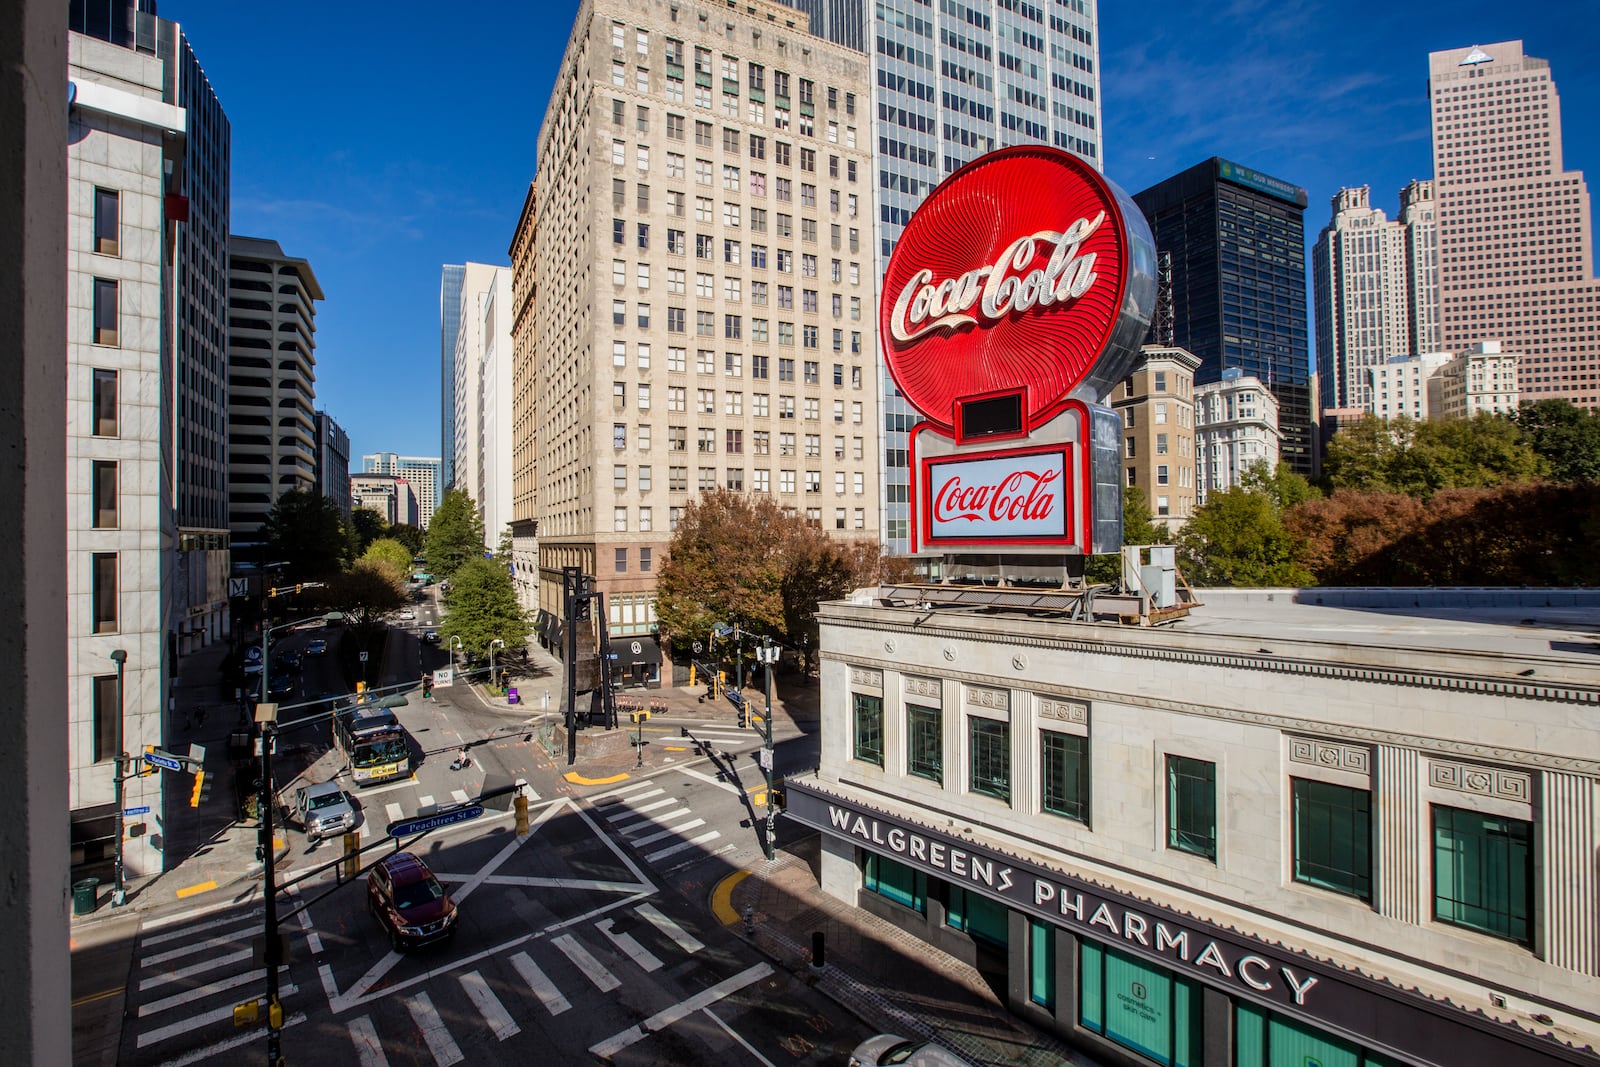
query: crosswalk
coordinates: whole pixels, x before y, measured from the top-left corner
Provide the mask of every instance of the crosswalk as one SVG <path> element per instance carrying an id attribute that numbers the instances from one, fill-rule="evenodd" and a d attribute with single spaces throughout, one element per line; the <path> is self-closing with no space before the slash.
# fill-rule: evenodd
<path id="1" fill-rule="evenodd" d="M 646 779 L 589 798 L 614 830 L 643 854 L 645 861 L 652 864 L 721 838 L 716 829 L 704 830 L 705 820 L 695 816 L 682 800 L 669 792 L 662 779 Z"/>

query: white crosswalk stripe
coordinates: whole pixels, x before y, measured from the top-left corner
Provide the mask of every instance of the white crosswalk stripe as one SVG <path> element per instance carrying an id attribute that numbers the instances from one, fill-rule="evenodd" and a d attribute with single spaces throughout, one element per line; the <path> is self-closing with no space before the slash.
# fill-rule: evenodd
<path id="1" fill-rule="evenodd" d="M 452 797 L 455 802 L 459 804 L 466 804 L 470 799 L 469 794 L 464 790 L 457 789 L 452 792 Z"/>
<path id="2" fill-rule="evenodd" d="M 633 819 L 615 821 L 613 825 L 625 836 L 641 833 L 653 827 L 659 827 L 668 821 L 691 814 L 690 809 L 686 807 L 680 807 L 675 810 L 654 815 L 642 814 Z"/>
<path id="3" fill-rule="evenodd" d="M 503 1041 L 521 1031 L 507 1010 L 490 988 L 479 972 L 473 971 L 459 976 L 460 983 L 467 994 L 477 1008 L 497 1040 Z"/>
<path id="4" fill-rule="evenodd" d="M 626 803 L 607 815 L 608 822 L 620 823 L 644 815 L 653 810 L 680 802 L 675 798 L 670 797 L 648 804 L 635 805 Z"/>
<path id="5" fill-rule="evenodd" d="M 705 819 L 696 818 L 632 840 L 635 846 L 642 847 L 668 837 L 675 836 L 699 827 L 705 825 Z M 688 814 L 688 809 L 683 809 L 683 814 Z"/>
<path id="6" fill-rule="evenodd" d="M 645 855 L 646 862 L 654 863 L 661 859 L 697 845 L 703 844 L 720 837 L 720 831 L 714 830 L 696 837 L 656 851 Z"/>
<path id="7" fill-rule="evenodd" d="M 211 957 L 200 962 L 180 969 L 165 972 L 139 981 L 138 987 L 141 992 L 183 980 L 209 971 L 213 971 L 251 958 L 251 949 L 247 947 L 241 950 Z"/>
<path id="8" fill-rule="evenodd" d="M 370 1016 L 364 1016 L 349 1021 L 348 1029 L 357 1054 L 360 1067 L 388 1067 L 388 1062 Z"/>
<path id="9" fill-rule="evenodd" d="M 596 928 L 643 970 L 647 972 L 658 970 L 663 966 L 662 961 L 642 945 L 628 933 L 614 930 L 614 919 L 607 918 L 595 924 Z"/>
<path id="10" fill-rule="evenodd" d="M 142 1048 L 173 1036 L 191 1032 L 222 1021 L 232 1019 L 234 1004 L 228 1003 L 218 1008 L 195 1015 L 187 1016 L 171 1024 L 139 1034 L 136 1047 Z M 279 993 L 280 1001 L 297 992 L 297 987 L 292 984 L 281 986 Z M 259 980 L 260 975 L 249 975 L 250 978 Z"/>
<path id="11" fill-rule="evenodd" d="M 385 805 L 385 812 L 389 823 L 400 821 L 404 818 L 404 811 L 400 804 L 394 802 L 390 802 Z"/>
<path id="12" fill-rule="evenodd" d="M 651 903 L 645 902 L 637 906 L 634 910 L 672 940 L 684 951 L 691 954 L 698 952 L 705 947 L 702 943 L 684 930 L 679 924 L 663 913 Z"/>
<path id="13" fill-rule="evenodd" d="M 651 787 L 654 783 L 648 780 L 644 780 L 629 784 L 607 792 L 590 796 L 590 801 L 597 804 L 624 796 Z"/>
<path id="14" fill-rule="evenodd" d="M 570 1003 L 549 978 L 532 960 L 526 952 L 519 952 L 511 957 L 511 963 L 546 1009 L 552 1015 L 557 1015 L 566 1011 L 571 1007 Z"/>
<path id="15" fill-rule="evenodd" d="M 422 1034 L 423 1038 L 439 1067 L 448 1067 L 463 1060 L 464 1055 L 435 1009 L 427 992 L 420 992 L 413 997 L 405 998 L 403 1002 Z"/>
<path id="16" fill-rule="evenodd" d="M 620 981 L 613 975 L 570 934 L 555 937 L 551 942 L 602 992 L 608 992 L 620 986 Z"/>

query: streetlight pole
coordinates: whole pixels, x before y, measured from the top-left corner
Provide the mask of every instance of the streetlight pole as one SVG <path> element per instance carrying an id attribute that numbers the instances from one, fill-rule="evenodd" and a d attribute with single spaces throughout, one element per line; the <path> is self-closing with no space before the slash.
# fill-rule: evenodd
<path id="1" fill-rule="evenodd" d="M 505 642 L 501 639 L 496 638 L 491 640 L 488 647 L 490 662 L 489 684 L 491 687 L 495 684 L 497 676 L 495 670 L 495 646 L 498 645 L 504 648 Z"/>
<path id="2" fill-rule="evenodd" d="M 459 635 L 452 635 L 451 640 L 450 649 L 451 653 L 452 675 L 454 675 L 456 668 L 456 651 L 462 648 L 462 641 Z"/>
<path id="3" fill-rule="evenodd" d="M 127 654 L 124 649 L 116 649 L 108 654 L 116 668 L 115 697 L 114 786 L 115 831 L 113 908 L 125 903 L 123 840 L 125 831 L 124 822 L 124 779 L 128 758 L 125 750 L 124 727 L 124 670 Z"/>

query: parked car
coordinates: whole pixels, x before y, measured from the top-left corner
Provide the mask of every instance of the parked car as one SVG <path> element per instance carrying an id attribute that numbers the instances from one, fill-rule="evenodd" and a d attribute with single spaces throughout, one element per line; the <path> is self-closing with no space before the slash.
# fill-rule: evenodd
<path id="1" fill-rule="evenodd" d="M 368 876 L 368 907 L 388 934 L 392 948 L 397 952 L 452 937 L 457 929 L 458 911 L 456 905 L 422 859 L 411 853 L 402 851 L 387 856 L 374 866 Z"/>
<path id="2" fill-rule="evenodd" d="M 404 621 L 414 621 L 416 618 L 416 613 L 410 609 L 404 609 L 399 614 L 399 618 Z"/>
<path id="3" fill-rule="evenodd" d="M 335 782 L 329 781 L 299 788 L 295 792 L 294 814 L 309 839 L 318 840 L 353 829 L 356 821 L 356 812 L 350 796 Z"/>
<path id="4" fill-rule="evenodd" d="M 850 1067 L 880 1067 L 884 1065 L 905 1065 L 909 1067 L 970 1067 L 968 1061 L 934 1043 L 907 1039 L 893 1034 L 880 1034 L 864 1041 L 854 1049 L 848 1061 Z"/>
<path id="5" fill-rule="evenodd" d="M 308 643 L 305 650 L 305 654 L 319 656 L 326 654 L 327 650 L 327 643 L 325 639 L 319 638 L 315 638 Z"/>

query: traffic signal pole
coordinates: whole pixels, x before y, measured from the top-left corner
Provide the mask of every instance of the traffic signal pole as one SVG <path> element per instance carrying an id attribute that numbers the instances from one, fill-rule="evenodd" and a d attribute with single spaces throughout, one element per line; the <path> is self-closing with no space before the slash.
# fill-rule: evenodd
<path id="1" fill-rule="evenodd" d="M 762 764 L 765 777 L 767 806 L 766 819 L 765 852 L 768 861 L 775 860 L 775 814 L 776 804 L 773 792 L 774 767 L 773 762 L 772 709 L 772 665 L 777 657 L 777 649 L 771 645 L 770 637 L 764 636 L 761 657 L 765 670 L 765 699 L 764 740 Z"/>

